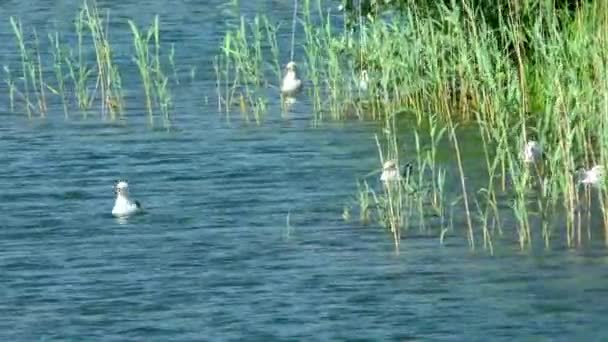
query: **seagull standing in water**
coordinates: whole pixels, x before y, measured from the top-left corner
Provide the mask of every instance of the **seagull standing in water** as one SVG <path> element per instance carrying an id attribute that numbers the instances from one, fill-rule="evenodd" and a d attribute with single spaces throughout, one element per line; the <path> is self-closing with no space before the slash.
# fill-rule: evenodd
<path id="1" fill-rule="evenodd" d="M 297 77 L 296 70 L 296 64 L 291 60 L 286 66 L 286 73 L 282 81 L 281 88 L 281 94 L 288 96 L 292 96 L 296 94 L 301 88 L 302 84 L 301 80 Z"/>
<path id="2" fill-rule="evenodd" d="M 401 176 L 396 162 L 395 160 L 387 160 L 383 165 L 382 173 L 380 179 L 382 182 L 386 183 L 390 182 L 399 181 L 401 180 Z"/>
<path id="3" fill-rule="evenodd" d="M 599 185 L 603 180 L 604 171 L 604 167 L 600 165 L 594 165 L 591 169 L 587 170 L 583 170 L 579 171 L 580 183 L 588 185 Z"/>
<path id="4" fill-rule="evenodd" d="M 369 79 L 367 70 L 363 70 L 361 73 L 359 81 L 359 86 L 358 84 L 359 91 L 363 93 L 367 92 L 368 88 Z"/>
<path id="5" fill-rule="evenodd" d="M 523 154 L 523 159 L 524 163 L 529 164 L 536 164 L 542 160 L 543 151 L 541 145 L 537 142 L 532 140 L 527 142 L 524 147 Z"/>
<path id="6" fill-rule="evenodd" d="M 116 196 L 115 204 L 112 210 L 112 215 L 116 217 L 124 217 L 132 215 L 142 210 L 141 205 L 138 201 L 134 201 L 130 199 L 129 195 L 128 184 L 126 181 L 118 181 L 115 186 L 114 189 Z"/>

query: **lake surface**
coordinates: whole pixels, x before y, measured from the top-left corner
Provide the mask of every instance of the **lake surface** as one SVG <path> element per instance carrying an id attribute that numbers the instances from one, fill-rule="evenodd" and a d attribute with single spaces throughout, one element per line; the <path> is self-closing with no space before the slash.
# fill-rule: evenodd
<path id="1" fill-rule="evenodd" d="M 9 112 L 6 84 L 0 85 L 0 219 L 0 339 L 5 341 L 102 340 L 188 341 L 197 340 L 573 340 L 596 341 L 608 339 L 608 253 L 600 241 L 575 249 L 557 248 L 519 253 L 516 244 L 499 245 L 495 256 L 469 250 L 462 228 L 462 214 L 455 217 L 456 232 L 449 233 L 442 247 L 437 234 L 407 234 L 397 255 L 389 235 L 377 226 L 343 222 L 342 209 L 356 192 L 356 179 L 379 165 L 373 134 L 380 132 L 377 124 L 357 122 L 329 123 L 311 127 L 310 109 L 304 99 L 288 117 L 272 111 L 261 126 L 243 124 L 238 117 L 228 124 L 215 103 L 215 78 L 211 64 L 227 27 L 238 21 L 238 14 L 222 1 L 213 0 L 204 5 L 194 1 L 169 2 L 151 1 L 100 2 L 100 6 L 110 9 L 117 33 L 112 36 L 118 50 L 131 48 L 130 33 L 124 21 L 129 17 L 145 25 L 159 12 L 165 39 L 176 44 L 176 56 L 184 76 L 195 66 L 197 74 L 193 80 L 174 85 L 174 127 L 171 131 L 147 127 L 141 95 L 134 90 L 126 119 L 111 123 L 96 116 L 81 120 L 79 113 L 65 121 L 60 106 L 52 107 L 46 119 L 31 119 Z M 70 31 L 79 3 L 68 1 L 6 1 L 0 4 L 0 61 L 4 64 L 18 61 L 8 16 L 20 16 L 25 28 L 35 27 L 39 32 Z M 123 221 L 111 217 L 114 179 L 128 178 L 133 196 L 142 202 L 146 213 Z M 282 23 L 284 44 L 288 42 L 292 3 L 284 1 L 242 1 L 241 13 L 250 17 L 263 11 Z M 466 160 L 481 161 L 475 137 L 462 142 Z M 440 150 L 440 162 L 450 167 L 452 152 L 448 147 Z M 134 75 L 123 75 L 127 91 L 135 87 Z M 458 189 L 458 184 L 448 176 L 449 186 Z"/>

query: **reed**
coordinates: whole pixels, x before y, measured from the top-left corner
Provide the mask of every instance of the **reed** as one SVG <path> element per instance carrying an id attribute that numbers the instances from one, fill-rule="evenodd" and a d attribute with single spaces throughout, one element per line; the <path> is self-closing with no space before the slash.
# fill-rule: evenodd
<path id="1" fill-rule="evenodd" d="M 79 108 L 82 112 L 85 118 L 87 115 L 87 111 L 92 105 L 95 96 L 88 86 L 90 77 L 93 73 L 94 69 L 88 65 L 88 63 L 85 58 L 84 43 L 84 39 L 86 20 L 86 16 L 84 8 L 82 8 L 75 19 L 75 30 L 77 37 L 77 45 L 75 53 L 71 49 L 69 56 L 66 56 L 65 60 L 75 91 L 74 91 L 77 103 Z"/>
<path id="2" fill-rule="evenodd" d="M 251 23 L 247 23 L 244 17 L 242 17 L 238 28 L 226 34 L 222 48 L 222 54 L 216 57 L 214 67 L 217 79 L 218 109 L 226 115 L 228 121 L 231 114 L 237 107 L 241 116 L 246 122 L 250 121 L 252 115 L 258 125 L 262 122 L 266 113 L 269 100 L 265 89 L 269 86 L 274 89 L 278 89 L 281 77 L 281 68 L 278 60 L 279 56 L 277 38 L 277 30 L 266 17 L 256 16 Z M 270 74 L 274 74 L 278 83 L 268 80 Z M 263 48 L 267 44 L 268 48 Z"/>
<path id="3" fill-rule="evenodd" d="M 162 65 L 161 58 L 161 47 L 160 32 L 159 17 L 157 14 L 156 16 L 151 30 L 153 33 L 154 52 L 155 51 L 153 63 L 154 79 L 154 83 L 156 90 L 156 95 L 162 116 L 164 125 L 168 129 L 171 124 L 171 117 L 172 97 L 168 86 L 169 78 Z M 169 64 L 170 62 L 171 57 L 169 57 Z"/>
<path id="4" fill-rule="evenodd" d="M 11 17 L 10 22 L 16 40 L 20 58 L 19 77 L 12 76 L 12 69 L 10 65 L 4 65 L 5 81 L 9 92 L 10 108 L 14 112 L 18 103 L 22 100 L 24 104 L 24 110 L 28 117 L 38 114 L 44 117 L 48 111 L 49 96 L 53 95 L 59 97 L 64 117 L 68 119 L 72 101 L 76 103 L 85 119 L 96 102 L 100 105 L 100 117 L 115 120 L 124 116 L 123 90 L 120 67 L 117 63 L 109 37 L 110 14 L 107 10 L 103 15 L 95 1 L 85 0 L 75 19 L 74 27 L 76 40 L 74 47 L 61 40 L 59 32 L 47 34 L 48 44 L 41 44 L 37 30 L 32 29 L 32 42 L 25 41 L 23 27 L 18 19 Z M 158 15 L 146 33 L 142 34 L 132 21 L 128 21 L 132 33 L 135 50 L 135 61 L 141 76 L 149 121 L 153 122 L 154 112 L 157 108 L 163 124 L 168 129 L 171 125 L 172 98 L 168 74 L 178 83 L 174 45 L 170 50 L 166 62 L 161 41 Z M 55 81 L 50 83 L 43 78 L 46 73 L 43 56 L 46 52 L 52 56 L 52 71 Z M 48 46 L 51 51 L 41 51 L 41 46 Z M 167 73 L 167 64 L 171 69 Z"/>
<path id="5" fill-rule="evenodd" d="M 22 78 L 24 91 L 23 96 L 25 102 L 26 112 L 28 117 L 31 117 L 32 115 L 30 99 L 30 86 L 29 81 L 28 72 L 31 68 L 31 63 L 29 54 L 26 48 L 23 36 L 23 32 L 21 22 L 10 16 L 10 22 L 14 33 L 16 38 L 17 43 L 21 58 Z M 11 88 L 11 99 L 12 97 L 14 88 L 10 84 L 9 88 Z"/>
<path id="6" fill-rule="evenodd" d="M 175 55 L 176 53 L 175 48 L 175 44 L 173 43 L 172 42 L 170 52 L 168 57 L 169 63 L 171 67 L 172 73 L 173 78 L 175 83 L 178 85 L 180 84 L 179 79 L 177 72 L 177 69 L 175 59 Z"/>
<path id="7" fill-rule="evenodd" d="M 133 21 L 129 20 L 128 23 L 132 31 L 134 38 L 134 43 L 136 54 L 133 59 L 137 66 L 140 74 L 144 91 L 145 103 L 150 124 L 153 124 L 154 117 L 153 108 L 153 91 L 151 58 L 149 48 L 150 41 L 154 33 L 154 27 L 149 29 L 146 35 L 141 35 L 139 30 Z"/>
<path id="8" fill-rule="evenodd" d="M 493 252 L 495 239 L 509 236 L 512 232 L 505 222 L 515 219 L 514 236 L 521 249 L 531 248 L 537 236 L 548 249 L 559 225 L 564 227 L 563 235 L 568 246 L 577 246 L 593 238 L 592 217 L 601 216 L 604 228 L 608 226 L 607 215 L 602 204 L 606 197 L 604 187 L 581 187 L 573 170 L 605 164 L 606 146 L 604 131 L 606 126 L 608 78 L 605 52 L 608 42 L 605 32 L 608 27 L 601 3 L 590 3 L 578 9 L 575 20 L 567 21 L 551 7 L 543 7 L 538 21 L 524 34 L 520 22 L 513 17 L 500 23 L 498 30 L 492 29 L 483 18 L 475 17 L 464 0 L 462 12 L 440 5 L 438 20 L 427 17 L 413 7 L 405 10 L 402 18 L 394 18 L 393 23 L 364 20 L 355 51 L 350 51 L 351 59 L 374 76 L 367 102 L 358 102 L 365 109 L 360 112 L 368 119 L 383 119 L 396 112 L 412 114 L 420 125 L 433 116 L 442 128 L 446 129 L 452 145 L 461 189 L 460 200 L 465 221 L 465 233 L 472 249 L 478 244 L 476 236 L 481 235 L 484 249 Z M 468 175 L 459 147 L 459 123 L 476 124 L 479 130 L 488 182 L 482 189 L 471 189 L 467 182 Z M 520 148 L 533 135 L 547 148 L 542 164 L 532 167 L 523 165 Z M 312 64 L 321 69 L 316 52 L 332 49 L 329 45 L 323 46 L 311 27 L 308 40 Z M 426 158 L 436 176 L 421 181 L 429 183 L 433 193 L 441 197 L 436 185 L 442 182 L 432 158 Z M 329 103 L 339 96 L 345 101 L 347 96 L 334 91 L 324 93 Z M 448 202 L 432 200 L 439 212 L 447 213 L 441 206 Z M 390 213 L 408 213 L 410 208 L 390 209 Z M 348 40 L 358 38 L 347 31 L 341 38 Z M 416 150 L 419 168 L 424 156 Z M 414 134 L 418 142 L 418 128 L 406 134 Z M 516 48 L 508 55 L 507 43 Z M 343 69 L 353 67 L 347 62 L 342 64 Z M 533 38 L 524 44 L 524 36 Z M 427 124 L 429 132 L 437 129 Z M 512 203 L 506 210 L 504 201 Z M 338 62 L 332 62 L 327 71 Z M 341 47 L 348 50 L 349 43 Z"/>
<path id="9" fill-rule="evenodd" d="M 48 38 L 53 48 L 52 53 L 54 64 L 53 62 L 53 67 L 56 79 L 57 85 L 57 89 L 51 89 L 53 93 L 60 97 L 62 105 L 65 119 L 69 117 L 67 98 L 66 100 L 65 77 L 63 70 L 63 65 L 65 58 L 58 32 L 53 35 L 49 34 Z"/>
<path id="10" fill-rule="evenodd" d="M 46 85 L 43 79 L 43 68 L 41 59 L 40 55 L 39 40 L 38 35 L 36 30 L 34 28 L 33 32 L 34 40 L 34 61 L 30 65 L 30 75 L 35 92 L 38 104 L 39 111 L 43 117 L 47 111 L 46 94 L 45 89 Z"/>
<path id="11" fill-rule="evenodd" d="M 107 10 L 105 20 L 95 3 L 90 7 L 86 0 L 83 5 L 84 19 L 92 41 L 96 57 L 97 75 L 96 89 L 99 89 L 101 98 L 101 116 L 105 118 L 108 114 L 110 119 L 114 120 L 123 113 L 122 91 L 120 74 L 117 66 L 114 62 L 113 54 L 111 45 L 109 41 L 109 12 Z"/>
<path id="12" fill-rule="evenodd" d="M 133 21 L 129 20 L 128 23 L 131 29 L 134 39 L 134 45 L 136 53 L 133 59 L 137 66 L 139 71 L 143 86 L 145 98 L 145 103 L 148 115 L 150 125 L 154 125 L 154 102 L 157 103 L 163 121 L 164 127 L 169 128 L 171 125 L 171 118 L 170 111 L 172 104 L 172 97 L 168 88 L 169 78 L 165 72 L 161 59 L 161 50 L 159 17 L 155 16 L 153 24 L 148 28 L 147 32 L 144 36 Z M 169 65 L 173 65 L 174 49 L 169 56 Z"/>
<path id="13" fill-rule="evenodd" d="M 5 78 L 4 80 L 8 88 L 9 94 L 9 101 L 10 107 L 9 107 L 11 112 L 15 112 L 15 99 L 16 87 L 11 75 L 11 72 L 9 67 L 5 65 L 3 68 L 5 74 Z"/>

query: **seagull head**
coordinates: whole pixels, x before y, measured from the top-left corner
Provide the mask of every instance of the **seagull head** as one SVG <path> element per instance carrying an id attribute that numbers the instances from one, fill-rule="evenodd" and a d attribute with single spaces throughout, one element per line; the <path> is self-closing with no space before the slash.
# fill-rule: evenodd
<path id="1" fill-rule="evenodd" d="M 291 61 L 288 64 L 287 62 L 286 68 L 287 72 L 296 72 L 296 66 L 295 62 Z"/>
<path id="2" fill-rule="evenodd" d="M 392 171 L 397 169 L 397 165 L 395 161 L 393 160 L 387 160 L 383 165 L 383 171 Z"/>
<path id="3" fill-rule="evenodd" d="M 127 182 L 123 180 L 118 180 L 120 181 L 117 181 L 114 187 L 114 190 L 115 194 L 125 196 L 128 194 L 128 187 L 129 187 Z"/>

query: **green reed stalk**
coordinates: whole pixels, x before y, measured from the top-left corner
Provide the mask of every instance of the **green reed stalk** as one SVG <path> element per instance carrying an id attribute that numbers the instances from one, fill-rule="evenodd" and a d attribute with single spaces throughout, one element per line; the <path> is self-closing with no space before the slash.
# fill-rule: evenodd
<path id="1" fill-rule="evenodd" d="M 48 37 L 53 47 L 52 53 L 54 62 L 53 66 L 58 87 L 57 92 L 61 99 L 62 104 L 64 113 L 64 117 L 67 119 L 69 117 L 67 100 L 65 94 L 65 84 L 63 70 L 63 62 L 64 58 L 60 43 L 59 34 L 56 32 L 54 36 L 49 33 Z"/>
<path id="2" fill-rule="evenodd" d="M 467 223 L 468 231 L 468 239 L 471 249 L 475 249 L 475 240 L 473 231 L 473 227 L 471 218 L 468 200 L 468 194 L 466 184 L 465 177 L 460 150 L 454 126 L 450 126 L 449 129 L 453 145 L 456 155 L 457 162 L 463 198 L 465 213 Z"/>
<path id="3" fill-rule="evenodd" d="M 27 71 L 31 62 L 27 51 L 24 43 L 22 26 L 20 21 L 16 21 L 11 15 L 10 19 L 11 25 L 16 38 L 18 47 L 20 52 L 21 60 L 22 72 L 24 91 L 24 97 L 26 104 L 27 117 L 32 117 L 32 112 L 30 108 L 30 103 L 29 86 L 28 75 Z"/>
<path id="4" fill-rule="evenodd" d="M 148 30 L 146 36 L 142 35 L 140 31 L 134 23 L 130 19 L 128 22 L 132 32 L 134 40 L 134 45 L 136 53 L 133 59 L 138 68 L 144 89 L 144 93 L 146 101 L 146 105 L 150 125 L 154 125 L 154 109 L 153 100 L 156 99 L 162 116 L 165 128 L 169 128 L 171 124 L 170 108 L 172 104 L 171 94 L 168 87 L 169 79 L 163 71 L 161 60 L 161 50 L 159 17 L 155 16 L 154 22 Z M 155 49 L 150 53 L 149 45 Z"/>
<path id="5" fill-rule="evenodd" d="M 32 68 L 31 70 L 32 74 L 32 78 L 34 86 L 38 83 L 39 93 L 37 90 L 38 98 L 38 106 L 40 109 L 40 115 L 44 116 L 47 110 L 46 98 L 45 89 L 45 84 L 42 72 L 43 68 L 40 53 L 38 34 L 34 28 L 33 33 L 35 42 L 34 47 L 36 58 L 36 64 L 32 63 Z"/>
<path id="6" fill-rule="evenodd" d="M 231 55 L 237 52 L 232 49 L 233 41 L 233 36 L 232 32 L 228 32 L 224 38 L 224 43 L 222 47 L 224 53 L 223 57 L 224 63 L 223 73 L 224 79 L 224 93 L 223 100 L 225 107 L 225 111 L 227 115 L 227 119 L 229 120 L 230 107 L 233 102 L 233 97 L 236 87 L 238 83 L 238 73 L 235 65 L 235 72 L 234 79 L 231 79 L 231 70 L 232 65 L 231 60 Z"/>
<path id="7" fill-rule="evenodd" d="M 5 81 L 8 87 L 9 95 L 10 112 L 14 113 L 15 109 L 14 105 L 15 101 L 15 97 L 16 89 L 14 82 L 11 75 L 11 72 L 8 66 L 5 65 L 3 68 L 6 76 Z"/>
<path id="8" fill-rule="evenodd" d="M 84 32 L 86 25 L 86 12 L 84 8 L 82 8 L 75 22 L 75 26 L 78 44 L 77 49 L 77 75 L 75 72 L 75 68 L 70 60 L 66 58 L 66 61 L 69 67 L 71 77 L 75 84 L 77 100 L 79 107 L 85 116 L 87 115 L 86 110 L 90 108 L 94 97 L 90 93 L 87 86 L 89 76 L 93 73 L 92 69 L 88 68 L 85 61 L 83 47 Z"/>
<path id="9" fill-rule="evenodd" d="M 136 54 L 133 59 L 137 66 L 141 77 L 144 91 L 145 101 L 149 122 L 151 126 L 154 122 L 153 103 L 152 83 L 149 47 L 150 40 L 153 34 L 152 30 L 149 30 L 146 36 L 142 36 L 139 30 L 132 20 L 128 20 L 128 23 L 131 29 L 134 39 L 134 45 Z"/>
<path id="10" fill-rule="evenodd" d="M 172 42 L 170 52 L 168 57 L 169 63 L 170 64 L 173 76 L 174 82 L 178 85 L 180 84 L 179 79 L 177 74 L 177 70 L 175 60 L 175 44 L 173 43 Z"/>
<path id="11" fill-rule="evenodd" d="M 318 32 L 312 24 L 312 18 L 310 0 L 304 0 L 304 4 L 302 8 L 302 12 L 303 28 L 305 39 L 304 47 L 303 47 L 306 59 L 306 64 L 308 67 L 307 75 L 311 84 L 310 90 L 307 92 L 311 95 L 314 117 L 314 122 L 318 122 L 323 120 L 323 114 L 322 93 L 321 89 L 323 76 L 323 70 L 321 66 L 322 54 L 321 48 L 318 36 Z"/>
<path id="12" fill-rule="evenodd" d="M 90 32 L 95 51 L 97 64 L 98 77 L 97 82 L 101 95 L 101 114 L 104 118 L 108 113 L 112 121 L 115 120 L 118 115 L 122 115 L 122 100 L 120 75 L 116 66 L 114 65 L 111 46 L 108 39 L 108 27 L 104 26 L 104 22 L 95 3 L 91 8 L 85 0 L 84 5 L 85 22 Z M 105 20 L 105 25 L 109 25 L 109 10 Z"/>
<path id="13" fill-rule="evenodd" d="M 266 32 L 267 43 L 270 48 L 272 69 L 275 74 L 277 83 L 280 85 L 282 80 L 282 75 L 281 68 L 279 60 L 279 47 L 277 37 L 277 29 L 273 26 L 272 26 L 267 17 L 262 17 L 263 23 L 264 28 Z"/>
<path id="14" fill-rule="evenodd" d="M 221 63 L 220 59 L 221 57 L 219 56 L 215 56 L 213 63 L 213 67 L 215 72 L 216 78 L 216 92 L 217 98 L 218 112 L 222 112 L 222 104 L 221 100 L 222 96 L 222 91 L 221 89 L 222 83 L 220 67 Z"/>

